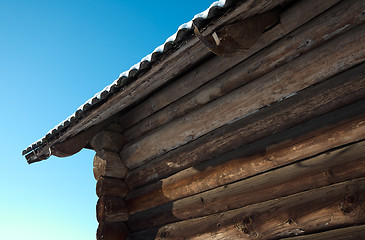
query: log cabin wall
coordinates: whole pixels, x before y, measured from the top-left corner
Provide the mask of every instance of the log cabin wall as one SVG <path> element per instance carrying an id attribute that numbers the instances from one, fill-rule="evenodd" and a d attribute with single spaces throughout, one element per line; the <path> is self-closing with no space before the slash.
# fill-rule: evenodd
<path id="1" fill-rule="evenodd" d="M 365 219 L 365 43 L 365 2 L 361 0 L 304 0 L 300 1 L 259 1 L 247 11 L 248 0 L 237 6 L 236 18 L 247 18 L 275 9 L 280 9 L 280 21 L 266 30 L 249 49 L 234 54 L 228 58 L 213 54 L 176 77 L 118 118 L 118 127 L 112 126 L 97 135 L 90 143 L 95 150 L 94 173 L 97 183 L 97 215 L 99 223 L 98 239 L 283 239 L 331 239 L 335 236 L 345 239 L 363 239 Z M 239 27 L 231 31 L 245 31 Z"/>

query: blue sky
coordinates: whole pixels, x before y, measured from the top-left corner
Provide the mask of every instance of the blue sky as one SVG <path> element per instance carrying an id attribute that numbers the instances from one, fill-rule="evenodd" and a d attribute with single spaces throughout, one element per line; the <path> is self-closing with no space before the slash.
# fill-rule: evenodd
<path id="1" fill-rule="evenodd" d="M 95 207 L 97 199 L 95 192 L 95 181 L 92 172 L 93 151 L 84 150 L 73 156 L 64 159 L 52 157 L 46 161 L 28 165 L 21 153 L 22 149 L 42 137 L 51 129 L 74 112 L 81 104 L 115 80 L 118 76 L 160 45 L 177 30 L 178 26 L 192 19 L 194 15 L 203 11 L 214 1 L 206 0 L 164 1 L 84 0 L 33 1 L 19 0 L 0 0 L 0 80 L 1 86 L 0 151 L 1 155 L 0 194 L 0 238 L 9 240 L 28 239 L 47 240 L 70 239 L 85 240 L 94 239 L 97 226 Z"/>

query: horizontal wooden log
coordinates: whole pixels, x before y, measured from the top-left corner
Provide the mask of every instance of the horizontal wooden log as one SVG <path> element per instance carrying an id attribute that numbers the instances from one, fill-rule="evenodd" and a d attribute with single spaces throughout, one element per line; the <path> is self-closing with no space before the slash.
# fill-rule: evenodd
<path id="1" fill-rule="evenodd" d="M 317 15 L 316 11 L 328 9 L 330 3 L 334 4 L 334 1 L 324 1 L 306 2 L 303 7 L 303 1 L 301 1 L 282 13 L 281 25 L 276 27 L 267 33 L 264 38 L 269 40 L 260 42 L 254 50 L 258 51 L 259 47 L 263 48 L 274 42 L 270 47 L 264 49 L 237 65 L 222 76 L 216 78 L 185 96 L 144 119 L 125 131 L 124 135 L 127 140 L 130 141 L 142 136 L 149 132 L 166 123 L 224 95 L 236 88 L 241 86 L 271 71 L 281 65 L 317 47 L 332 38 L 350 29 L 365 20 L 361 15 L 361 4 L 359 0 L 353 1 L 345 1 L 302 27 L 291 33 L 280 41 L 276 42 L 275 41 L 287 34 L 299 25 L 307 21 L 307 18 L 297 12 L 299 8 L 302 13 Z M 203 64 L 194 71 L 194 76 L 183 80 L 187 81 L 193 79 L 195 84 L 196 80 L 205 81 L 213 76 L 222 66 L 226 68 L 227 63 L 216 62 L 219 61 L 234 61 L 237 59 L 227 60 L 219 59 L 213 59 Z M 148 113 L 146 110 L 147 106 L 152 103 L 154 98 L 160 98 L 167 102 L 165 97 L 167 93 L 162 90 L 126 114 L 123 118 L 133 119 L 137 119 Z M 172 89 L 169 88 L 170 94 L 181 91 L 179 87 Z M 235 77 L 227 77 L 228 74 Z M 254 51 L 249 49 L 250 53 Z M 315 27 L 316 31 L 312 32 Z"/>
<path id="2" fill-rule="evenodd" d="M 256 80 L 247 84 L 220 98 L 203 106 L 203 107 L 165 125 L 151 133 L 134 142 L 126 144 L 121 153 L 121 157 L 128 168 L 134 169 L 150 161 L 155 158 L 192 141 L 216 129 L 245 117 L 255 112 L 264 107 L 268 106 L 310 86 L 318 83 L 365 60 L 365 41 L 361 40 L 365 38 L 365 26 L 362 25 L 336 38 L 316 49 L 302 56 Z M 341 51 L 333 51 L 333 49 L 341 49 Z"/>
<path id="3" fill-rule="evenodd" d="M 343 145 L 365 139 L 365 100 L 317 118 L 305 123 L 276 134 L 272 135 L 246 146 L 195 166 L 188 168 L 169 177 L 136 190 L 128 194 L 126 201 L 130 214 L 151 208 L 169 202 L 237 181 L 277 167 L 297 161 Z"/>
<path id="4" fill-rule="evenodd" d="M 122 179 L 118 178 L 114 178 L 102 176 L 98 179 L 96 187 L 96 193 L 99 198 L 102 197 L 117 197 L 122 198 L 126 196 L 128 192 L 128 191 L 127 187 Z"/>
<path id="5" fill-rule="evenodd" d="M 127 221 L 129 216 L 126 204 L 122 198 L 110 197 L 102 197 L 98 200 L 96 209 L 98 222 L 116 222 L 123 221 L 121 222 Z"/>
<path id="6" fill-rule="evenodd" d="M 350 146 L 341 148 L 337 150 L 328 152 L 308 160 L 298 162 L 294 164 L 240 181 L 192 196 L 185 198 L 134 214 L 129 219 L 128 224 L 130 231 L 137 231 L 163 225 L 178 220 L 182 220 L 210 215 L 216 213 L 238 208 L 253 204 L 315 188 L 355 178 L 365 177 L 365 172 L 363 168 L 365 165 L 365 141 Z M 251 162 L 255 165 L 259 163 Z"/>
<path id="7" fill-rule="evenodd" d="M 118 123 L 115 122 L 111 124 L 104 130 L 118 133 L 123 133 L 125 130 L 125 128 Z"/>
<path id="8" fill-rule="evenodd" d="M 97 240 L 117 240 L 115 239 L 122 240 L 126 240 L 128 236 L 129 232 L 124 222 L 105 223 L 101 223 L 100 222 L 97 230 Z"/>
<path id="9" fill-rule="evenodd" d="M 365 223 L 365 179 L 356 179 L 288 196 L 213 215 L 205 217 L 187 220 L 166 225 L 161 227 L 140 232 L 132 233 L 129 237 L 130 240 L 169 239 L 179 240 L 186 239 L 213 239 L 217 240 L 230 239 L 274 239 L 319 231 L 351 225 Z"/>
<path id="10" fill-rule="evenodd" d="M 95 179 L 97 180 L 102 176 L 119 178 L 124 179 L 128 171 L 128 170 L 124 164 L 121 160 L 119 154 L 117 153 L 104 150 L 102 150 L 97 152 L 94 158 L 93 167 L 93 171 Z"/>
<path id="11" fill-rule="evenodd" d="M 295 237 L 285 238 L 285 240 L 314 240 L 312 239 L 319 240 L 335 240 L 333 239 L 342 240 L 363 240 L 365 236 L 365 225 L 361 225 L 359 226 L 354 226 L 343 228 L 328 231 L 324 232 Z"/>
<path id="12" fill-rule="evenodd" d="M 121 134 L 117 132 L 107 131 L 103 131 L 99 133 L 90 141 L 90 144 L 93 148 L 95 151 L 99 151 L 104 150 L 114 152 L 118 152 L 122 149 L 126 142 L 125 141 L 122 134 Z"/>
<path id="13" fill-rule="evenodd" d="M 213 77 L 238 63 L 263 47 L 261 46 L 253 49 L 241 56 L 227 60 L 215 57 L 204 62 L 194 61 L 197 53 L 193 52 L 187 52 L 191 49 L 185 49 L 185 46 L 182 46 L 180 55 L 182 55 L 186 58 L 190 55 L 194 55 L 190 60 L 190 64 L 195 63 L 200 63 L 201 67 L 196 68 L 190 73 L 186 73 L 186 70 L 182 77 L 181 64 L 182 60 L 178 58 L 173 60 L 172 63 L 176 63 L 175 67 L 169 69 L 169 65 L 162 67 L 163 72 L 173 69 L 175 70 L 168 72 L 173 73 L 177 70 L 179 74 L 172 74 L 179 79 L 174 80 L 171 84 L 161 90 L 156 94 L 154 94 L 145 101 L 138 107 L 121 116 L 120 124 L 127 128 L 131 126 L 149 115 L 161 109 L 167 105 L 192 91 L 202 85 Z M 213 25 L 207 28 L 204 33 L 212 33 L 218 26 L 222 26 L 233 22 L 239 19 L 244 19 L 259 13 L 265 12 L 289 1 L 278 0 L 269 2 L 260 0 L 250 0 L 244 2 L 240 5 L 231 13 L 226 16 L 227 18 L 220 19 Z M 312 4 L 316 5 L 320 10 L 329 8 L 339 0 L 322 1 L 325 3 L 320 4 L 316 4 L 316 1 L 310 0 Z M 194 50 L 203 52 L 208 50 L 198 38 L 195 38 L 190 40 L 199 46 Z M 302 18 L 307 21 L 313 17 L 314 12 L 310 11 L 302 11 L 301 14 Z M 160 76 L 154 81 L 161 81 Z M 161 75 L 160 73 L 156 72 L 155 74 Z M 267 39 L 265 36 L 261 39 Z M 210 72 L 206 70 L 210 68 Z M 179 88 L 179 92 L 175 90 Z M 198 49 L 198 47 L 203 49 Z"/>
<path id="14" fill-rule="evenodd" d="M 264 137 L 294 126 L 359 100 L 365 97 L 365 78 L 364 74 L 365 68 L 365 63 L 338 75 L 322 83 L 302 91 L 291 97 L 283 101 L 274 104 L 229 125 L 221 128 L 200 138 L 193 142 L 168 153 L 141 167 L 130 172 L 127 176 L 125 181 L 130 190 L 142 186 L 159 179 L 164 178 L 184 169 L 227 152 L 231 151 L 239 147 L 253 142 Z"/>
<path id="15" fill-rule="evenodd" d="M 84 130 L 104 121 L 109 118 L 121 112 L 127 108 L 141 101 L 167 83 L 173 81 L 174 79 L 201 62 L 212 56 L 208 49 L 196 38 L 192 38 L 183 43 L 177 50 L 173 51 L 169 54 L 164 54 L 164 58 L 159 60 L 152 66 L 150 70 L 143 74 L 126 86 L 123 90 L 116 93 L 105 102 L 98 107 L 90 110 L 87 115 L 74 125 L 69 128 L 63 135 L 49 143 L 50 146 L 62 142 Z M 278 5 L 290 1 L 288 0 L 277 0 L 273 1 L 261 0 L 248 0 L 236 6 L 229 14 L 226 14 L 215 21 L 214 24 L 207 27 L 206 32 L 211 32 L 217 27 L 233 22 L 238 18 L 241 19 L 270 10 Z M 49 149 L 45 146 L 39 154 L 41 156 L 47 153 Z"/>

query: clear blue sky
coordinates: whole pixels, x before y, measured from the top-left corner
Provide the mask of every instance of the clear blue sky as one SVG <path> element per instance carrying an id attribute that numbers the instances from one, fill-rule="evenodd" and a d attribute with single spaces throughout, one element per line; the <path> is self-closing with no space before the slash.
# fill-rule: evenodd
<path id="1" fill-rule="evenodd" d="M 81 104 L 115 80 L 121 72 L 127 70 L 145 56 L 150 53 L 176 31 L 179 25 L 192 19 L 194 15 L 205 10 L 214 1 L 204 0 L 165 1 L 87 0 L 0 0 L 0 80 L 1 86 L 0 151 L 1 155 L 0 194 L 0 239 L 13 240 L 59 240 L 70 239 L 84 240 L 95 239 L 96 226 L 95 207 L 97 199 L 95 192 L 95 182 L 92 172 L 93 151 L 84 150 L 69 158 L 58 158 L 52 157 L 46 161 L 29 165 L 21 154 L 22 149 L 42 137 L 52 128 L 73 113 Z"/>

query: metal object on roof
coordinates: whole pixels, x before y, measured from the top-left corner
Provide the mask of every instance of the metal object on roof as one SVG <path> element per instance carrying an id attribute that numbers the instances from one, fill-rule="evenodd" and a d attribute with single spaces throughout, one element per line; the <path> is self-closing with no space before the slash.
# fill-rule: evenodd
<path id="1" fill-rule="evenodd" d="M 217 16 L 217 10 L 230 6 L 235 1 L 231 0 L 220 0 L 211 4 L 207 10 L 194 16 L 192 20 L 179 26 L 177 31 L 165 41 L 165 43 L 157 47 L 152 53 L 141 59 L 141 61 L 133 66 L 128 70 L 120 74 L 118 79 L 117 79 L 111 84 L 104 88 L 103 90 L 96 94 L 77 109 L 77 111 L 52 129 L 42 138 L 32 144 L 22 151 L 22 155 L 25 155 L 35 150 L 44 146 L 52 139 L 57 138 L 60 132 L 72 124 L 77 122 L 83 115 L 87 114 L 86 111 L 98 103 L 102 100 L 108 99 L 111 95 L 119 90 L 124 86 L 135 76 L 140 72 L 148 68 L 165 53 L 171 49 L 175 45 L 185 39 L 186 36 L 194 30 L 193 22 L 199 25 L 204 21 Z"/>

